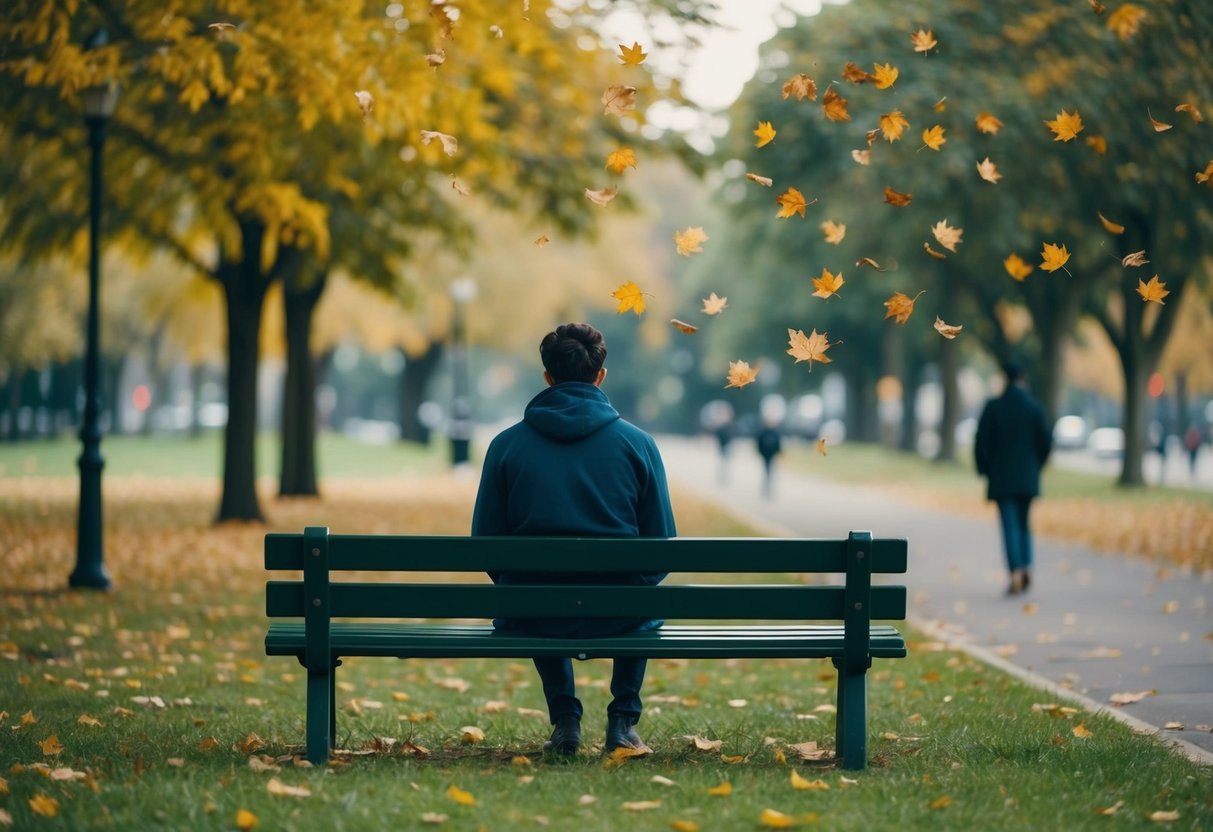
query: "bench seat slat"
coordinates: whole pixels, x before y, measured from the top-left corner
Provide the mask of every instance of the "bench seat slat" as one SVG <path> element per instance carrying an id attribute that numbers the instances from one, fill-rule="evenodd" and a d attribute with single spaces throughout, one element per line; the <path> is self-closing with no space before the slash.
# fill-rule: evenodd
<path id="1" fill-rule="evenodd" d="M 838 655 L 843 643 L 842 625 L 807 625 L 780 627 L 686 626 L 668 625 L 663 628 L 598 639 L 562 639 L 537 637 L 496 631 L 491 625 L 333 622 L 331 629 L 331 647 L 334 657 L 363 656 L 437 658 L 527 658 L 535 656 L 570 656 L 597 658 L 631 656 L 657 658 L 822 658 Z M 303 656 L 306 646 L 303 622 L 272 622 L 266 637 L 266 655 Z M 892 625 L 873 625 L 870 630 L 870 654 L 875 658 L 898 658 L 907 655 L 904 638 Z"/>
<path id="2" fill-rule="evenodd" d="M 327 537 L 331 570 L 472 572 L 497 571 L 550 571 L 556 563 L 566 572 L 601 572 L 604 562 L 618 572 L 722 572 L 842 573 L 846 571 L 846 541 L 817 539 L 733 538 L 580 538 L 381 536 L 331 534 Z M 306 554 L 302 534 L 266 534 L 264 556 L 267 570 L 302 570 Z M 905 538 L 884 538 L 872 540 L 871 567 L 873 573 L 906 573 L 908 547 Z"/>

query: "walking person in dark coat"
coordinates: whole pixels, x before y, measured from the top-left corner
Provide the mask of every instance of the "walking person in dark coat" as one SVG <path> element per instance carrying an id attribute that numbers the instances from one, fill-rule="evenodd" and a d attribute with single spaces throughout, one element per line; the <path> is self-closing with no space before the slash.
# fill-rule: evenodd
<path id="1" fill-rule="evenodd" d="M 776 457 L 782 450 L 782 441 L 780 432 L 775 421 L 769 418 L 764 418 L 760 429 L 756 437 L 756 448 L 763 461 L 764 473 L 762 484 L 762 495 L 768 499 L 772 497 L 774 481 L 774 461 Z"/>
<path id="2" fill-rule="evenodd" d="M 1032 501 L 1040 492 L 1040 474 L 1051 448 L 1052 436 L 1042 408 L 1022 386 L 1022 367 L 1009 360 L 1002 367 L 1006 380 L 1006 389 L 1001 395 L 988 401 L 980 417 L 975 442 L 975 456 L 977 472 L 988 479 L 987 497 L 998 506 L 1009 578 L 1008 594 L 1017 594 L 1030 587 L 1033 562 L 1033 551 L 1028 512 Z"/>
<path id="3" fill-rule="evenodd" d="M 546 335 L 539 346 L 548 386 L 525 407 L 523 420 L 494 437 L 486 453 L 472 524 L 472 535 L 643 537 L 674 537 L 676 533 L 664 467 L 653 438 L 621 417 L 600 388 L 605 376 L 606 345 L 600 332 L 587 324 L 567 324 Z M 571 658 L 535 658 L 554 730 L 544 749 L 573 755 L 579 747 L 582 705 L 576 695 Z M 645 658 L 615 658 L 610 689 L 613 699 L 607 709 L 606 752 L 620 747 L 648 748 L 634 729 L 643 709 L 640 694 L 647 663 Z M 496 628 L 555 638 L 592 638 L 661 627 L 662 621 L 633 618 L 547 618 L 496 619 Z M 664 579 L 665 573 L 619 573 L 604 563 L 602 573 L 568 573 L 549 576 L 551 583 L 654 585 Z M 495 584 L 530 582 L 527 574 L 489 573 Z"/>

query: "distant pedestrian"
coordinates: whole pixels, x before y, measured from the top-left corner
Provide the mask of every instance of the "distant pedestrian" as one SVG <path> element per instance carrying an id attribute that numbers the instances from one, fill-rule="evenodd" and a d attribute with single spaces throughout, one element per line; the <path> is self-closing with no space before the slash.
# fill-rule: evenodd
<path id="1" fill-rule="evenodd" d="M 765 418 L 756 437 L 756 445 L 759 454 L 762 458 L 764 466 L 764 476 L 762 488 L 762 493 L 764 497 L 770 498 L 773 493 L 773 466 L 775 458 L 781 451 L 782 447 L 781 435 L 775 421 Z"/>
<path id="2" fill-rule="evenodd" d="M 1022 385 L 1022 369 L 1016 362 L 1008 361 L 1001 366 L 1006 379 L 1006 388 L 1002 395 L 987 401 L 980 418 L 975 440 L 975 457 L 977 472 L 988 480 L 987 498 L 998 505 L 1009 579 L 1007 594 L 1017 594 L 1029 588 L 1032 579 L 1033 551 L 1029 520 L 1030 501 L 1040 494 L 1040 473 L 1051 449 L 1051 433 L 1042 408 Z"/>
<path id="3" fill-rule="evenodd" d="M 730 449 L 733 437 L 733 426 L 731 420 L 722 422 L 715 428 L 715 436 L 718 443 L 719 451 L 718 481 L 720 485 L 727 485 L 729 478 L 729 465 Z"/>
<path id="4" fill-rule="evenodd" d="M 1183 440 L 1185 449 L 1188 453 L 1189 457 L 1190 474 L 1193 479 L 1196 475 L 1197 461 L 1200 448 L 1205 440 L 1204 434 L 1199 425 L 1194 420 L 1185 432 Z"/>

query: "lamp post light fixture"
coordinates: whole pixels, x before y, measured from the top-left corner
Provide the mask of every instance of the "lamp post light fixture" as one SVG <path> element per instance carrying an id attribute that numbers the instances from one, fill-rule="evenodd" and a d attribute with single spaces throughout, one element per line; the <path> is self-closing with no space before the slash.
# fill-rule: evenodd
<path id="1" fill-rule="evenodd" d="M 103 567 L 101 482 L 104 463 L 100 447 L 101 433 L 99 421 L 101 407 L 99 384 L 100 369 L 99 322 L 101 203 L 103 194 L 102 161 L 106 127 L 117 103 L 118 87 L 114 81 L 106 81 L 81 92 L 90 149 L 90 178 L 89 295 L 86 330 L 86 348 L 84 370 L 84 404 L 83 423 L 80 435 L 83 448 L 78 463 L 80 470 L 80 495 L 78 511 L 76 566 L 69 578 L 69 587 L 109 590 L 111 582 Z M 108 41 L 106 31 L 102 28 L 87 41 L 86 50 L 104 46 Z"/>
<path id="2" fill-rule="evenodd" d="M 465 466 L 470 460 L 470 443 L 473 427 L 471 411 L 471 401 L 466 314 L 466 306 L 476 297 L 477 285 L 471 277 L 462 277 L 452 282 L 450 291 L 454 306 L 453 311 L 451 357 L 453 377 L 453 393 L 449 426 L 449 435 L 451 446 L 451 462 L 453 467 Z"/>

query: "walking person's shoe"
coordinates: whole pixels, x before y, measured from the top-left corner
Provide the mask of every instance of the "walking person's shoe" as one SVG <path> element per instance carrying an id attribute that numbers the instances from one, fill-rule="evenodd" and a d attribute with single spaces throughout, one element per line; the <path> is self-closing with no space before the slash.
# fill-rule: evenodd
<path id="1" fill-rule="evenodd" d="M 1032 581 L 1030 571 L 1026 569 L 1020 570 L 1021 592 L 1026 592 L 1030 587 Z"/>
<path id="2" fill-rule="evenodd" d="M 1007 596 L 1017 595 L 1024 591 L 1026 585 L 1024 577 L 1025 573 L 1021 570 L 1016 570 L 1011 573 L 1009 586 L 1005 592 Z"/>
<path id="3" fill-rule="evenodd" d="M 574 715 L 566 715 L 556 719 L 554 729 L 549 740 L 544 743 L 544 751 L 567 755 L 576 755 L 580 745 L 580 719 Z"/>
<path id="4" fill-rule="evenodd" d="M 605 752 L 609 754 L 619 748 L 625 748 L 650 751 L 649 748 L 636 732 L 630 718 L 622 716 L 608 716 L 604 747 Z"/>

